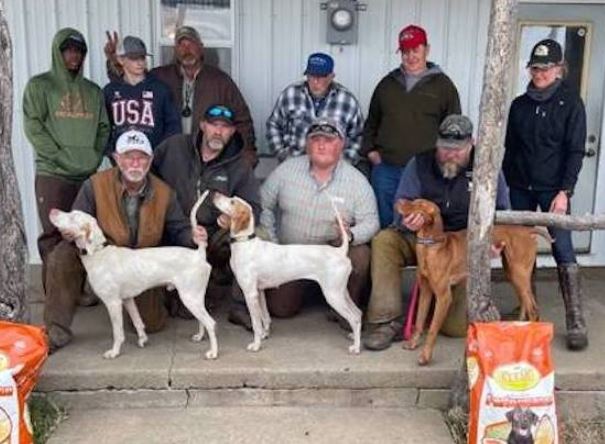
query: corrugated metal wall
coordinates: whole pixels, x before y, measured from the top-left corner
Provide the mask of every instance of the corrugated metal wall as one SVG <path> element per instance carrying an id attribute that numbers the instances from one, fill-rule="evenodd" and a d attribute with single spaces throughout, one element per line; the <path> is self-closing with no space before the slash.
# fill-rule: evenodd
<path id="1" fill-rule="evenodd" d="M 485 0 L 360 0 L 367 5 L 367 10 L 359 13 L 359 36 L 357 46 L 330 46 L 325 43 L 326 13 L 320 9 L 321 0 L 233 0 L 235 7 L 235 46 L 233 50 L 233 78 L 239 85 L 251 108 L 261 149 L 264 145 L 264 124 L 278 94 L 288 83 L 301 78 L 307 55 L 315 51 L 330 52 L 335 59 L 337 80 L 353 91 L 360 100 L 365 114 L 374 88 L 380 78 L 400 63 L 396 42 L 400 29 L 410 23 L 419 24 L 427 29 L 431 46 L 430 60 L 439 64 L 454 81 L 460 93 L 463 109 L 476 123 L 480 98 L 490 2 Z M 30 77 L 50 68 L 50 45 L 55 32 L 62 27 L 71 26 L 81 30 L 87 38 L 90 50 L 85 63 L 85 74 L 103 87 L 106 82 L 103 48 L 106 30 L 117 30 L 122 34 L 133 34 L 142 37 L 157 55 L 158 45 L 157 39 L 159 0 L 5 0 L 9 24 L 13 40 L 15 98 L 13 136 L 13 148 L 22 197 L 31 262 L 38 262 L 36 243 L 38 227 L 34 189 L 34 170 L 33 153 L 23 133 L 21 102 L 24 86 Z"/>

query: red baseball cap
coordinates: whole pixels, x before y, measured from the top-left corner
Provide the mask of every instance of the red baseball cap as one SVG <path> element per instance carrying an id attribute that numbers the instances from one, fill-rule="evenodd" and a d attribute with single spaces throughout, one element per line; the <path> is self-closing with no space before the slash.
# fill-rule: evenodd
<path id="1" fill-rule="evenodd" d="M 426 31 L 422 28 L 418 26 L 414 25 L 409 25 L 402 29 L 399 34 L 399 47 L 400 51 L 412 49 L 422 44 L 427 46 L 427 38 Z"/>

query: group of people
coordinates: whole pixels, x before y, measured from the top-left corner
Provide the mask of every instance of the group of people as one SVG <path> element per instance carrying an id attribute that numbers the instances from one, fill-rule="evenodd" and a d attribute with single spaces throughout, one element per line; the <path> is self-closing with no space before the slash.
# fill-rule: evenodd
<path id="1" fill-rule="evenodd" d="M 243 198 L 252 206 L 260 237 L 283 244 L 352 244 L 349 253 L 353 267 L 348 286 L 353 301 L 366 309 L 365 348 L 381 351 L 401 337 L 405 294 L 401 290 L 401 268 L 415 263 L 415 232 L 423 225 L 422 215 L 412 214 L 403 219 L 392 210 L 396 200 L 426 198 L 436 202 L 442 213 L 446 231 L 466 229 L 473 174 L 473 124 L 462 112 L 455 84 L 428 56 L 430 48 L 425 30 L 412 24 L 401 30 L 398 41 L 402 64 L 385 76 L 374 89 L 366 121 L 355 96 L 335 80 L 334 61 L 327 53 L 310 54 L 302 81 L 287 86 L 278 98 L 266 124 L 268 147 L 281 163 L 261 185 L 255 175 L 256 143 L 249 109 L 239 89 L 227 73 L 204 63 L 204 47 L 197 30 L 184 25 L 175 31 L 173 63 L 147 70 L 147 49 L 141 38 L 108 34 L 105 50 L 109 83 L 102 89 L 81 74 L 88 48 L 82 33 L 68 27 L 59 31 L 53 41 L 52 69 L 29 80 L 23 99 L 25 131 L 36 152 L 36 194 L 42 230 L 38 243 L 43 265 L 42 278 L 46 298 L 44 316 L 52 352 L 73 340 L 72 322 L 86 278 L 70 233 L 57 231 L 48 220 L 49 209 L 79 209 L 95 216 L 111 244 L 136 248 L 164 245 L 192 246 L 205 241 L 214 283 L 231 286 L 229 321 L 252 329 L 242 294 L 229 269 L 230 245 L 228 222 L 207 199 L 197 214 L 197 226 L 191 227 L 186 217 L 199 195 L 208 189 Z M 498 186 L 497 207 L 570 213 L 570 200 L 581 167 L 587 122 L 581 98 L 563 79 L 564 59 L 559 43 L 545 39 L 534 46 L 528 65 L 531 80 L 525 93 L 513 102 L 508 122 L 505 159 Z M 589 344 L 582 306 L 579 272 L 569 231 L 552 228 L 553 248 L 566 310 L 568 348 L 578 350 Z M 136 300 L 148 333 L 163 329 L 169 315 L 188 317 L 187 309 L 162 289 L 151 289 Z M 267 305 L 272 316 L 293 317 L 312 294 L 322 291 L 310 281 L 295 281 L 267 292 Z M 334 203 L 344 219 L 348 238 L 342 240 L 330 201 Z M 115 167 L 96 173 L 104 155 L 110 158 Z M 372 166 L 369 173 L 361 166 L 364 162 Z"/>

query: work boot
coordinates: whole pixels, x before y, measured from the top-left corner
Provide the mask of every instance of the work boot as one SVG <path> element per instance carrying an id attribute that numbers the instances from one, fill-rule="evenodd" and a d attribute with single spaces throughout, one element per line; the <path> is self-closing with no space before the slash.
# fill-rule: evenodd
<path id="1" fill-rule="evenodd" d="M 560 264 L 557 268 L 560 287 L 565 307 L 565 314 L 567 334 L 566 339 L 568 349 L 576 351 L 585 349 L 588 345 L 587 328 L 583 312 L 582 303 L 582 294 L 579 270 L 579 266 L 576 263 Z"/>
<path id="2" fill-rule="evenodd" d="M 49 355 L 54 353 L 61 348 L 62 348 L 71 342 L 73 337 L 71 331 L 62 328 L 56 325 L 52 325 L 47 328 L 47 332 L 49 351 Z"/>
<path id="3" fill-rule="evenodd" d="M 369 328 L 369 333 L 364 337 L 363 344 L 366 349 L 377 351 L 389 348 L 392 343 L 403 340 L 403 326 L 401 320 L 396 320 L 385 323 L 375 324 Z"/>

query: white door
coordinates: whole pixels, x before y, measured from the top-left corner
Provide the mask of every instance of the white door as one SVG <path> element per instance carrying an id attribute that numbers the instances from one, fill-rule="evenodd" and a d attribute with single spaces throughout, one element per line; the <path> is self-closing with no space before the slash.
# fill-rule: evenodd
<path id="1" fill-rule="evenodd" d="M 605 59 L 603 50 L 605 39 L 605 5 L 591 4 L 593 5 L 555 3 L 541 3 L 539 4 L 521 4 L 519 8 L 519 27 L 517 35 L 517 69 L 515 79 L 515 96 L 524 92 L 529 78 L 525 67 L 533 45 L 543 38 L 552 38 L 562 45 L 568 66 L 567 80 L 577 87 L 585 103 L 587 116 L 587 135 L 585 155 L 583 165 L 572 201 L 572 213 L 577 214 L 593 213 L 594 207 L 602 118 L 602 108 L 604 100 L 603 92 Z M 591 232 L 575 232 L 573 236 L 576 252 L 586 252 L 590 251 Z"/>

